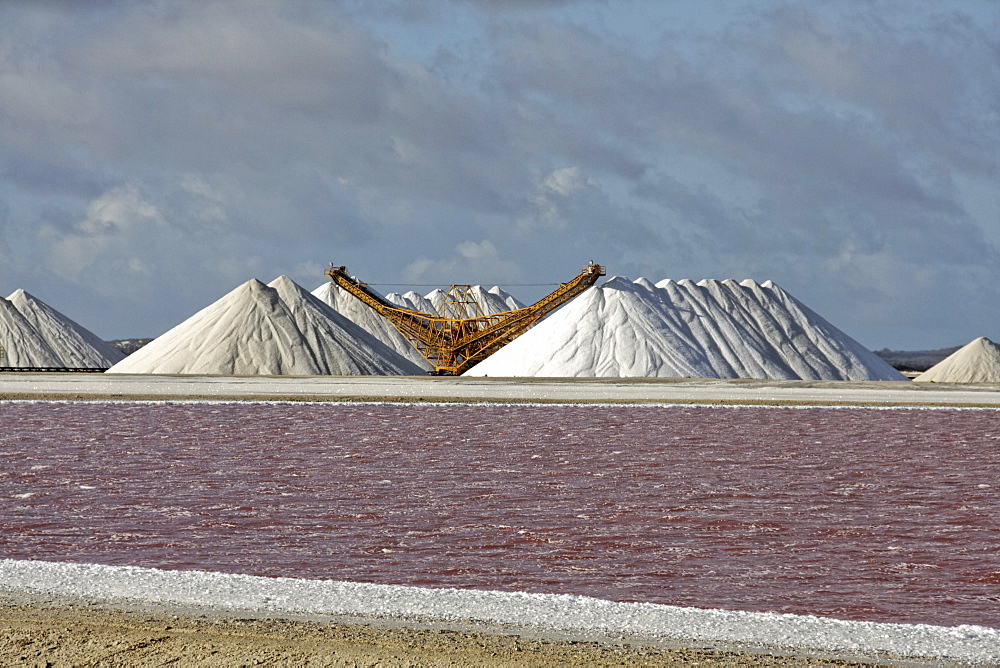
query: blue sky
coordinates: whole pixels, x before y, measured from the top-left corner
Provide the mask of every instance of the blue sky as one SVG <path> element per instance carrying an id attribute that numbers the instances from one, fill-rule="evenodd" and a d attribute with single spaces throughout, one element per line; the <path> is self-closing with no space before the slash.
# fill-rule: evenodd
<path id="1" fill-rule="evenodd" d="M 310 290 L 324 281 L 324 266 L 333 261 L 386 291 L 466 283 L 502 284 L 526 301 L 536 299 L 593 259 L 628 277 L 771 279 L 869 348 L 914 349 L 961 345 L 981 335 L 1000 340 L 1000 2 L 647 2 L 547 1 L 266 2 L 262 1 L 0 2 L 0 295 L 22 287 L 107 339 L 158 335 L 251 277 L 269 281 L 283 273 Z"/>

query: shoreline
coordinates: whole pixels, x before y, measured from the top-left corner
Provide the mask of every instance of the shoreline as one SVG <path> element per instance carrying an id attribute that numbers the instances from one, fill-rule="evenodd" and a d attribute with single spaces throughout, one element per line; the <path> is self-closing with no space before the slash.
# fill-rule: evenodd
<path id="1" fill-rule="evenodd" d="M 441 665 L 651 665 L 776 666 L 971 665 L 964 661 L 779 647 L 649 638 L 600 637 L 579 633 L 554 634 L 531 629 L 478 625 L 474 622 L 430 622 L 379 617 L 343 617 L 305 618 L 301 615 L 172 606 L 152 603 L 69 598 L 6 588 L 0 582 L 0 663 L 17 665 L 45 663 L 123 665 L 176 662 L 221 665 L 264 663 L 284 665 L 322 664 Z M 766 381 L 699 379 L 485 379 L 402 377 L 321 377 L 109 376 L 90 373 L 0 373 L 0 401 L 249 401 L 480 404 L 594 404 L 632 406 L 652 405 L 913 408 L 1000 408 L 1000 386 L 915 386 L 905 382 Z"/>
<path id="2" fill-rule="evenodd" d="M 564 378 L 491 378 L 388 376 L 272 376 L 180 376 L 72 373 L 0 372 L 0 400 L 153 401 L 189 400 L 206 401 L 259 401 L 308 402 L 557 404 L 613 404 L 626 406 L 647 404 L 698 405 L 892 407 L 932 408 L 939 407 L 1000 408 L 1000 384 L 921 384 L 904 381 L 779 381 L 736 379 Z"/>
<path id="3" fill-rule="evenodd" d="M 862 622 L 823 617 L 617 602 L 578 596 L 375 584 L 33 560 L 0 560 L 0 665 L 70 664 L 133 665 L 169 662 L 254 665 L 258 660 L 268 664 L 381 665 L 702 665 L 757 666 L 838 665 L 949 666 L 994 665 L 1000 654 L 1000 631 L 986 627 Z"/>
<path id="4" fill-rule="evenodd" d="M 0 661 L 5 665 L 124 665 L 182 663 L 205 665 L 303 665 L 316 663 L 333 666 L 380 665 L 405 666 L 560 666 L 583 665 L 608 666 L 884 666 L 956 666 L 969 664 L 947 660 L 837 653 L 790 648 L 590 634 L 546 632 L 535 629 L 494 626 L 470 622 L 306 615 L 280 615 L 255 611 L 172 606 L 140 602 L 113 602 L 0 590 Z"/>

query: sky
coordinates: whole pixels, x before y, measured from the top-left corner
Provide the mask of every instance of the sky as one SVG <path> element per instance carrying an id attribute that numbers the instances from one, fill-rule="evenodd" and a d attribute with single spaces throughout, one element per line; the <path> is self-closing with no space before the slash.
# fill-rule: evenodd
<path id="1" fill-rule="evenodd" d="M 473 284 L 500 285 L 524 301 L 537 300 L 592 261 L 606 265 L 609 277 L 771 280 L 868 348 L 921 349 L 962 345 L 981 335 L 1000 341 L 1000 6 L 991 0 L 914 1 L 659 0 L 422 0 L 344 1 L 156 0 L 148 2 L 7 0 L 0 4 L 0 295 L 22 288 L 106 339 L 157 336 L 250 279 L 286 275 L 310 291 L 323 283 L 328 264 L 340 265 L 383 292 Z"/>

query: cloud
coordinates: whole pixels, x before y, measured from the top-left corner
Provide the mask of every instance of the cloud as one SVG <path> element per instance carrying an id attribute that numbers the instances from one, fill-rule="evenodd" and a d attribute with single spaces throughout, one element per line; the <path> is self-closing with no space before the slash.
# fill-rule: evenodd
<path id="1" fill-rule="evenodd" d="M 200 222 L 223 221 L 228 217 L 225 208 L 226 199 L 225 195 L 211 187 L 202 176 L 189 172 L 182 177 L 181 188 L 189 195 L 198 202 L 197 210 L 194 215 Z"/>
<path id="2" fill-rule="evenodd" d="M 577 194 L 585 187 L 594 185 L 581 182 L 580 170 L 576 167 L 565 167 L 551 172 L 541 178 L 537 184 L 535 193 L 531 198 L 534 210 L 531 214 L 518 218 L 517 225 L 521 231 L 527 232 L 540 227 L 563 231 L 569 225 L 562 209 Z"/>
<path id="3" fill-rule="evenodd" d="M 109 22 L 106 31 L 79 44 L 74 54 L 84 69 L 97 76 L 153 78 L 161 87 L 179 83 L 199 94 L 214 94 L 299 113 L 329 113 L 361 123 L 379 110 L 392 74 L 376 43 L 334 9 L 320 17 L 300 10 L 302 5 L 283 11 L 268 3 L 216 1 L 200 3 L 169 3 L 135 6 L 123 13 L 120 20 Z"/>
<path id="4" fill-rule="evenodd" d="M 26 49 L 0 49 L 0 117 L 5 121 L 0 127 L 0 136 L 6 145 L 23 150 L 43 138 L 39 130 L 46 128 L 59 132 L 83 132 L 97 120 L 99 111 L 98 100 L 62 63 Z"/>
<path id="5" fill-rule="evenodd" d="M 6 242 L 8 223 L 8 207 L 0 200 L 0 280 L 4 285 L 8 278 L 7 274 L 12 274 L 14 269 L 13 257 Z M 2 293 L 1 296 L 7 293 Z"/>
<path id="6" fill-rule="evenodd" d="M 379 280 L 428 282 L 558 280 L 588 259 L 655 278 L 748 276 L 776 279 L 796 295 L 818 284 L 835 286 L 843 272 L 875 282 L 873 316 L 863 320 L 830 290 L 817 292 L 816 310 L 845 326 L 887 327 L 936 280 L 974 291 L 976 280 L 999 281 L 992 189 L 1000 163 L 996 11 L 983 7 L 941 9 L 929 4 L 900 18 L 866 2 L 820 8 L 805 2 L 740 3 L 674 29 L 666 11 L 686 15 L 694 10 L 639 2 L 636 17 L 609 14 L 600 2 L 458 3 L 435 1 L 372 6 L 349 3 L 205 1 L 168 1 L 155 3 L 2 3 L 0 11 L 0 189 L 9 213 L 3 235 L 26 288 L 48 280 L 47 266 L 82 295 L 125 294 L 120 327 L 140 329 L 128 319 L 174 317 L 136 310 L 136 304 L 175 300 L 174 315 L 186 314 L 239 281 L 285 273 L 304 283 L 319 282 L 330 259 Z"/>
<path id="7" fill-rule="evenodd" d="M 438 283 L 443 287 L 457 283 L 501 284 L 512 280 L 520 275 L 521 271 L 515 262 L 503 259 L 494 244 L 488 240 L 477 242 L 467 240 L 457 244 L 449 256 L 435 260 L 424 257 L 419 258 L 408 265 L 403 273 L 406 280 L 419 284 Z"/>
<path id="8" fill-rule="evenodd" d="M 163 226 L 165 222 L 162 215 L 156 207 L 144 200 L 135 185 L 127 185 L 115 189 L 94 200 L 87 208 L 86 218 L 76 224 L 67 235 L 52 227 L 44 227 L 40 233 L 42 238 L 49 240 L 49 267 L 63 277 L 78 278 L 85 269 L 100 261 L 103 265 L 109 254 L 115 257 L 113 264 L 126 275 L 150 273 L 150 267 L 138 257 L 129 255 L 129 251 L 139 238 L 155 232 L 149 228 Z"/>

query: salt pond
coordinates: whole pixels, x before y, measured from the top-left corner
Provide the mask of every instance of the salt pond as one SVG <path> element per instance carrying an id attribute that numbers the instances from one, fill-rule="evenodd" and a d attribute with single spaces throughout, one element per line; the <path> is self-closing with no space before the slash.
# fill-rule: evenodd
<path id="1" fill-rule="evenodd" d="M 623 601 L 614 618 L 659 604 L 798 613 L 784 632 L 813 647 L 817 636 L 799 637 L 805 614 L 854 620 L 849 637 L 873 622 L 903 621 L 904 635 L 952 637 L 976 647 L 990 647 L 993 631 L 969 630 L 968 623 L 996 627 L 996 519 L 994 411 L 620 407 L 460 406 L 187 403 L 183 404 L 0 403 L 7 431 L 2 438 L 0 497 L 7 499 L 2 542 L 5 556 L 204 571 L 504 591 L 516 597 L 532 591 L 562 602 L 581 595 Z M 966 630 L 930 631 L 920 621 L 955 625 Z M 726 616 L 721 637 L 746 624 Z M 384 590 L 348 588 L 350 599 Z M 136 573 L 112 571 L 127 581 Z"/>

